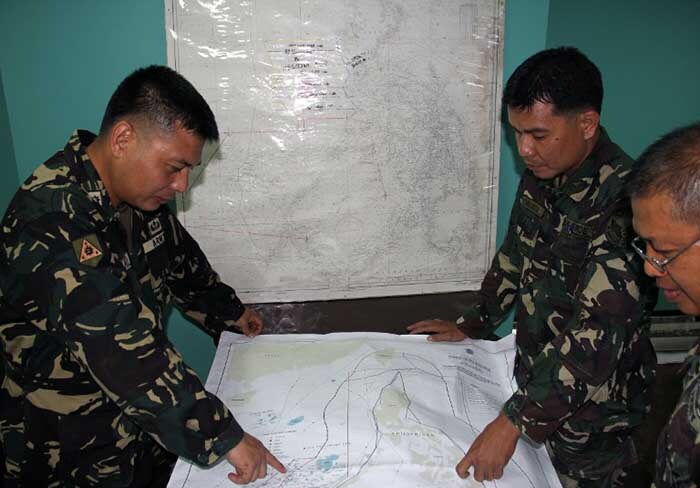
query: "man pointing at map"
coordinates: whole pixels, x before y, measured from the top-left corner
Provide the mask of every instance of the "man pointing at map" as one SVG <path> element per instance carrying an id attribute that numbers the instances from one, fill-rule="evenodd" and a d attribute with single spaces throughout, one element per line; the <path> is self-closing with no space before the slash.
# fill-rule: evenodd
<path id="1" fill-rule="evenodd" d="M 456 467 L 459 475 L 466 478 L 472 469 L 476 481 L 500 479 L 521 435 L 546 446 L 564 487 L 619 487 L 630 481 L 630 467 L 638 462 L 631 434 L 649 410 L 648 388 L 654 377 L 655 357 L 648 337 L 648 312 L 655 302 L 655 294 L 630 243 L 633 234 L 628 200 L 624 197 L 624 187 L 630 175 L 633 161 L 612 141 L 599 123 L 603 92 L 600 71 L 575 48 L 559 48 L 539 52 L 519 66 L 508 81 L 503 98 L 520 155 L 527 168 L 521 180 L 504 241 L 482 283 L 478 301 L 456 321 L 428 320 L 408 326 L 411 333 L 432 333 L 431 341 L 455 341 L 489 337 L 515 306 L 517 352 L 515 373 L 518 389 L 504 405 L 496 419 L 486 426 Z"/>
<path id="2" fill-rule="evenodd" d="M 165 203 L 187 188 L 190 171 L 201 162 L 204 141 L 218 139 L 218 129 L 211 109 L 193 86 L 175 71 L 160 65 L 137 70 L 121 83 L 110 100 L 98 135 L 76 130 L 65 147 L 36 169 L 17 192 L 3 220 L 0 238 L 0 339 L 4 376 L 0 390 L 0 434 L 6 458 L 4 486 L 165 487 L 177 455 L 206 468 L 226 458 L 236 469 L 228 478 L 239 485 L 267 476 L 267 464 L 284 473 L 285 467 L 255 438 L 245 433 L 222 400 L 207 391 L 164 334 L 168 305 L 173 304 L 215 339 L 226 329 L 234 327 L 251 336 L 259 334 L 263 325 L 259 315 L 241 303 L 233 289 L 221 282 L 198 246 Z"/>

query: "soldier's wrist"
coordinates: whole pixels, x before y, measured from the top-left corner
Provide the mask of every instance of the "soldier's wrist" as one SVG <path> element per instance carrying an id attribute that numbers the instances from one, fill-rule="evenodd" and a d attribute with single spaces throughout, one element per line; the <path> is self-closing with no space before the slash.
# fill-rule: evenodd
<path id="1" fill-rule="evenodd" d="M 489 322 L 488 313 L 480 302 L 477 302 L 467 309 L 463 315 L 457 319 L 456 324 L 459 330 L 469 338 L 476 339 L 482 338 Z"/>
<path id="2" fill-rule="evenodd" d="M 477 334 L 477 327 L 473 323 L 469 323 L 465 321 L 461 321 L 461 323 L 459 319 L 456 323 L 458 330 L 468 338 L 473 339 Z M 459 318 L 462 319 L 462 317 Z"/>

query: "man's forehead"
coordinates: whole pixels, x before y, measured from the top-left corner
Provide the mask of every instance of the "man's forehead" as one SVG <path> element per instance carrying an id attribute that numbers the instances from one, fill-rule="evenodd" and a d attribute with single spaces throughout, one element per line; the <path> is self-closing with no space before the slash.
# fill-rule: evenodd
<path id="1" fill-rule="evenodd" d="M 665 214 L 663 215 L 670 214 L 673 207 L 673 199 L 665 192 L 652 191 L 641 195 L 633 195 L 630 197 L 630 201 L 632 208 L 645 213 L 651 213 L 652 215 Z"/>
<path id="2" fill-rule="evenodd" d="M 633 212 L 633 227 L 639 236 L 659 244 L 683 244 L 687 239 L 687 235 L 696 233 L 697 226 L 680 220 L 674 216 L 674 204 L 672 199 L 664 193 L 658 193 L 645 196 L 634 196 L 630 199 Z"/>
<path id="3" fill-rule="evenodd" d="M 554 104 L 550 102 L 535 100 L 531 105 L 525 106 L 515 107 L 510 105 L 506 106 L 509 113 L 520 114 L 556 114 L 557 112 L 556 108 Z"/>
<path id="4" fill-rule="evenodd" d="M 515 128 L 531 131 L 539 129 L 547 131 L 550 126 L 564 120 L 565 116 L 557 113 L 551 103 L 536 102 L 528 107 L 519 108 L 515 107 L 507 107 L 508 119 L 509 123 Z"/>

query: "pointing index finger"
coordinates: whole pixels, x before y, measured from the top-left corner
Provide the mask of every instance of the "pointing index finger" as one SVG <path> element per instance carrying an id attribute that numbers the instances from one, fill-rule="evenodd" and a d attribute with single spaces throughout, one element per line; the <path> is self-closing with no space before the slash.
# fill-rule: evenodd
<path id="1" fill-rule="evenodd" d="M 267 450 L 266 457 L 266 462 L 271 466 L 281 473 L 286 473 L 286 468 L 273 454 L 268 451 Z"/>

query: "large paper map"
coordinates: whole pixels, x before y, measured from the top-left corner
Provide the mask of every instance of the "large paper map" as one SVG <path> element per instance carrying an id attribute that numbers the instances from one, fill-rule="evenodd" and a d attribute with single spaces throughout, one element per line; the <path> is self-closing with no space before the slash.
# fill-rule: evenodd
<path id="1" fill-rule="evenodd" d="M 226 332 L 220 342 L 206 388 L 215 393 L 229 406 L 244 429 L 262 441 L 288 469 L 287 474 L 280 474 L 270 468 L 268 477 L 251 485 L 257 487 L 313 488 L 367 487 L 456 488 L 472 487 L 559 488 L 560 484 L 544 448 L 531 445 L 521 438 L 502 479 L 495 482 L 478 483 L 472 479 L 462 480 L 456 475 L 455 466 L 481 430 L 497 415 L 500 408 L 513 391 L 512 376 L 515 340 L 509 336 L 497 342 L 475 341 L 436 344 L 428 343 L 424 337 L 373 333 L 340 333 L 324 335 L 271 335 L 250 339 Z M 180 459 L 177 464 L 168 488 L 203 487 L 230 487 L 226 474 L 233 469 L 225 461 L 206 471 Z"/>
<path id="2" fill-rule="evenodd" d="M 205 158 L 202 171 L 192 175 L 188 192 L 178 198 L 178 216 L 225 281 L 234 285 L 245 303 L 258 303 L 416 294 L 477 289 L 494 252 L 500 132 L 500 93 L 503 38 L 503 0 L 255 0 L 165 0 L 169 63 L 193 82 L 213 108 L 221 134 L 220 150 L 213 159 Z"/>

